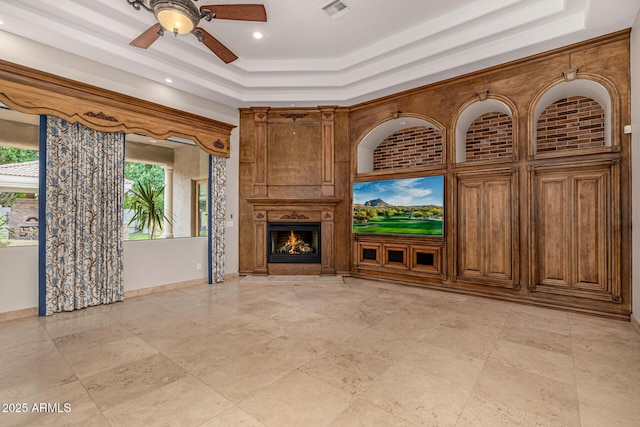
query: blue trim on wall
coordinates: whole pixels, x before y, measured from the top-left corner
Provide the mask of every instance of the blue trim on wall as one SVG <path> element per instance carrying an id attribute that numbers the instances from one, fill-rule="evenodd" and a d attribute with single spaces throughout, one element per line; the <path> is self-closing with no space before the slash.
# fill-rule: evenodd
<path id="1" fill-rule="evenodd" d="M 213 270 L 212 253 L 213 249 L 212 246 L 213 224 L 212 206 L 213 204 L 211 199 L 213 180 L 213 156 L 209 154 L 209 177 L 207 187 L 207 198 L 208 202 L 207 213 L 207 227 L 208 249 L 208 282 L 211 286 L 213 283 Z"/>
<path id="2" fill-rule="evenodd" d="M 46 180 L 47 166 L 46 168 L 47 156 L 46 144 L 47 136 L 47 115 L 40 115 L 39 140 L 39 174 L 38 235 L 38 242 L 39 246 L 38 253 L 38 284 L 39 288 L 38 307 L 38 316 L 46 316 L 46 222 Z"/>

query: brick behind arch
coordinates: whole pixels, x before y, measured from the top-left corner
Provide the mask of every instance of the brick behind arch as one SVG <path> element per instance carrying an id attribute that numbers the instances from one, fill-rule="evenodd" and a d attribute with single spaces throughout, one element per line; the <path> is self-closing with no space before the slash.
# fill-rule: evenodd
<path id="1" fill-rule="evenodd" d="M 599 103 L 589 97 L 575 96 L 561 99 L 550 105 L 544 110 L 537 123 L 537 153 L 543 152 L 600 147 L 604 146 L 605 140 L 605 115 L 604 110 Z"/>
<path id="2" fill-rule="evenodd" d="M 506 114 L 498 112 L 489 112 L 475 119 L 469 127 L 466 136 L 466 162 L 486 160 L 492 160 L 511 156 L 513 152 L 513 121 L 511 117 Z"/>
<path id="3" fill-rule="evenodd" d="M 389 136 L 374 150 L 373 157 L 373 170 L 401 169 L 406 168 L 436 165 L 443 163 L 442 150 L 442 133 L 438 129 L 420 126 L 400 130 Z"/>

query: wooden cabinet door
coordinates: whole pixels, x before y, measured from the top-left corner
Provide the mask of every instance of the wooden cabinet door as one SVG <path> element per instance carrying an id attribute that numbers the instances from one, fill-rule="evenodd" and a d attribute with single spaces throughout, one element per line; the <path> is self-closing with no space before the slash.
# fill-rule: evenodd
<path id="1" fill-rule="evenodd" d="M 458 174 L 456 188 L 457 207 L 456 216 L 456 267 L 458 280 L 465 280 L 487 285 L 512 288 L 517 286 L 514 274 L 514 262 L 517 250 L 514 221 L 517 217 L 517 205 L 514 196 L 514 173 L 510 170 L 499 173 L 492 172 L 482 176 L 475 174 Z"/>
<path id="2" fill-rule="evenodd" d="M 611 250 L 617 246 L 618 234 L 614 229 L 616 205 L 612 197 L 612 191 L 618 178 L 618 164 L 605 163 L 586 164 L 583 168 L 557 166 L 534 168 L 532 175 L 532 226 L 530 235 L 532 255 L 530 291 L 555 293 L 595 299 L 619 300 L 619 287 Z"/>

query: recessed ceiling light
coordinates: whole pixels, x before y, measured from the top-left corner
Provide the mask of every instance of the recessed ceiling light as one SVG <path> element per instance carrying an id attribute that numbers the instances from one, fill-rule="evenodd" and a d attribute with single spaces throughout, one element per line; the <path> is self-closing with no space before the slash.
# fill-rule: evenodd
<path id="1" fill-rule="evenodd" d="M 170 78 L 165 78 L 165 82 L 167 83 L 171 83 L 174 81 Z"/>
<path id="2" fill-rule="evenodd" d="M 259 40 L 264 38 L 264 34 L 258 31 L 254 31 L 252 34 L 252 37 L 255 39 Z"/>
<path id="3" fill-rule="evenodd" d="M 1 19 L 0 21 L 0 25 L 3 25 L 4 23 Z"/>
<path id="4" fill-rule="evenodd" d="M 155 143 L 158 141 L 154 139 L 149 139 L 149 142 L 151 143 Z"/>
<path id="5" fill-rule="evenodd" d="M 401 121 L 400 123 L 401 125 L 405 125 L 408 123 L 405 121 Z"/>

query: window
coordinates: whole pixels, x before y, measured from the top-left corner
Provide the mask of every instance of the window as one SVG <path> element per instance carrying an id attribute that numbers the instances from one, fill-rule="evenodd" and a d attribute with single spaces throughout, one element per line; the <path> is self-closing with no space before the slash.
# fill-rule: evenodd
<path id="1" fill-rule="evenodd" d="M 39 117 L 35 115 L 28 115 L 11 110 L 0 104 L 0 247 L 12 247 L 38 244 L 39 203 L 38 199 L 39 185 Z"/>
<path id="2" fill-rule="evenodd" d="M 128 134 L 126 138 L 126 169 L 125 176 L 134 190 L 141 184 L 148 185 L 156 192 L 157 200 L 153 205 L 157 211 L 155 231 L 151 237 L 148 227 L 140 227 L 137 221 L 130 222 L 136 210 L 125 212 L 125 220 L 129 233 L 129 239 L 170 238 L 206 236 L 207 230 L 207 181 L 209 166 L 209 156 L 191 141 L 171 137 L 166 140 L 156 140 L 143 135 Z M 129 196 L 124 209 L 131 209 Z"/>

